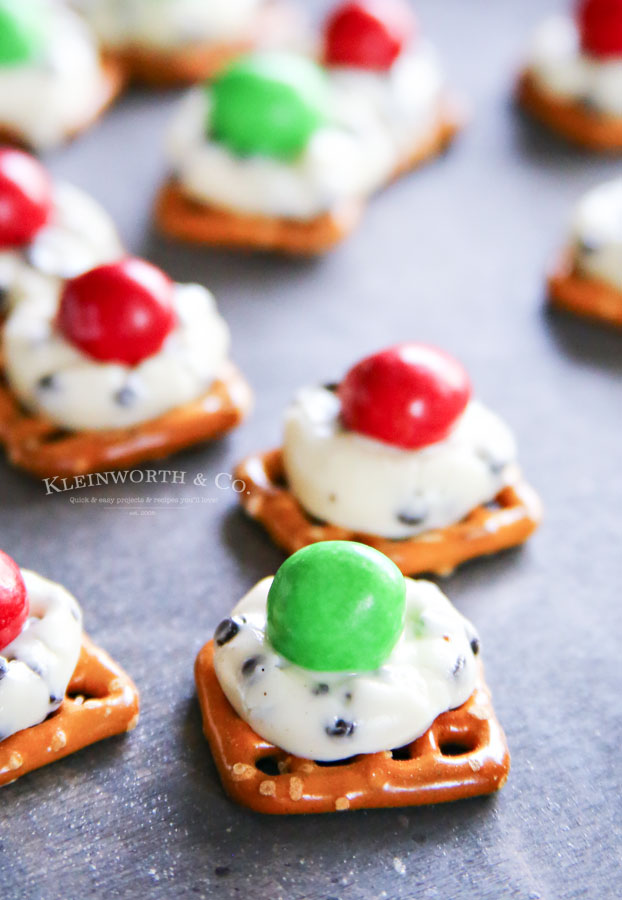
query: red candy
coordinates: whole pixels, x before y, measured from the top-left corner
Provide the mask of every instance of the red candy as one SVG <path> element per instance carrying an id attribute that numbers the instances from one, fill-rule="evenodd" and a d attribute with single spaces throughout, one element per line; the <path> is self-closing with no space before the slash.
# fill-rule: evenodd
<path id="1" fill-rule="evenodd" d="M 326 22 L 325 33 L 324 56 L 327 64 L 359 67 L 364 69 L 385 70 L 390 68 L 402 50 L 414 37 L 417 25 L 414 15 L 408 4 L 399 0 L 359 0 L 359 2 L 348 2 L 339 6 Z"/>
<path id="2" fill-rule="evenodd" d="M 581 39 L 581 48 L 585 53 L 598 57 L 604 58 L 622 56 L 622 0 L 583 0 L 579 4 L 577 10 L 577 17 Z"/>
<path id="3" fill-rule="evenodd" d="M 454 359 L 436 348 L 418 343 L 403 343 L 363 359 L 348 372 L 338 389 L 343 423 L 349 429 L 392 445 L 408 449 L 420 448 L 444 439 L 466 406 L 471 394 L 470 381 L 462 366 Z"/>
<path id="4" fill-rule="evenodd" d="M 21 151 L 5 148 L 0 150 L 0 248 L 16 247 L 30 242 L 36 234 L 48 222 L 52 209 L 52 184 L 46 171 L 36 159 Z"/>
<path id="5" fill-rule="evenodd" d="M 9 645 L 20 633 L 28 615 L 29 605 L 25 584 L 20 570 L 16 563 L 4 552 L 0 551 L 0 651 Z"/>
<path id="6" fill-rule="evenodd" d="M 62 294 L 57 323 L 60 330 L 67 339 L 86 354 L 102 362 L 116 362 L 135 365 L 157 352 L 174 326 L 176 320 L 173 304 L 174 284 L 161 270 L 141 259 L 128 257 L 116 263 L 100 266 L 67 282 Z"/>

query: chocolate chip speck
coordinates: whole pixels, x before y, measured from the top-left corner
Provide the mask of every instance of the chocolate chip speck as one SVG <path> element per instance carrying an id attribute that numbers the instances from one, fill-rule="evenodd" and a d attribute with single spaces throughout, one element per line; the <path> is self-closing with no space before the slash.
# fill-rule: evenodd
<path id="1" fill-rule="evenodd" d="M 323 695 L 329 693 L 329 685 L 325 683 L 317 683 L 312 689 L 312 694 L 316 696 Z"/>
<path id="2" fill-rule="evenodd" d="M 214 639 L 218 646 L 222 646 L 227 643 L 235 637 L 239 631 L 239 626 L 233 619 L 227 618 L 220 622 L 215 631 Z"/>
<path id="3" fill-rule="evenodd" d="M 326 726 L 325 730 L 327 734 L 332 737 L 344 737 L 351 736 L 354 732 L 356 727 L 354 722 L 350 722 L 341 718 L 337 718 L 331 725 Z"/>
<path id="4" fill-rule="evenodd" d="M 478 655 L 480 648 L 480 641 L 478 636 L 475 635 L 470 638 L 470 646 L 472 651 L 474 655 Z"/>
<path id="5" fill-rule="evenodd" d="M 477 452 L 478 457 L 487 465 L 492 475 L 500 474 L 508 464 L 508 461 L 493 457 L 487 449 L 480 448 Z"/>
<path id="6" fill-rule="evenodd" d="M 37 384 L 37 388 L 44 391 L 56 389 L 57 385 L 57 380 L 53 374 L 49 374 L 40 378 Z"/>
<path id="7" fill-rule="evenodd" d="M 599 250 L 599 245 L 597 241 L 593 240 L 585 239 L 581 239 L 578 244 L 578 251 L 582 254 L 587 255 L 595 253 Z"/>
<path id="8" fill-rule="evenodd" d="M 339 385 L 340 384 L 331 382 L 332 383 L 325 383 L 323 386 L 324 389 L 332 393 L 336 393 L 339 387 Z"/>
<path id="9" fill-rule="evenodd" d="M 346 692 L 344 696 L 346 702 L 350 702 L 352 699 L 352 693 L 348 691 L 349 692 Z"/>
<path id="10" fill-rule="evenodd" d="M 257 667 L 261 664 L 263 660 L 263 656 L 257 655 L 259 656 L 255 656 L 247 658 L 243 664 L 241 671 L 243 676 L 248 677 L 254 673 Z"/>
<path id="11" fill-rule="evenodd" d="M 601 112 L 599 107 L 592 96 L 588 94 L 582 95 L 584 96 L 577 97 L 577 101 L 581 104 L 585 111 L 590 113 L 597 114 Z"/>
<path id="12" fill-rule="evenodd" d="M 114 400 L 119 406 L 126 407 L 132 406 L 135 402 L 137 398 L 137 392 L 131 387 L 126 385 L 116 392 L 114 396 Z"/>
<path id="13" fill-rule="evenodd" d="M 417 514 L 409 512 L 399 512 L 396 516 L 397 520 L 401 523 L 408 526 L 416 526 L 422 524 L 425 520 L 425 514 Z"/>

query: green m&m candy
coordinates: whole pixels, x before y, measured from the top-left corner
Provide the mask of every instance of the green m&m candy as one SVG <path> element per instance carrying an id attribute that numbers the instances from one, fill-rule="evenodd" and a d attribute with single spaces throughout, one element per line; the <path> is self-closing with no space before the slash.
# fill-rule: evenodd
<path id="1" fill-rule="evenodd" d="M 310 60 L 287 53 L 266 52 L 250 55 L 234 63 L 208 87 L 211 98 L 210 129 L 213 137 L 226 145 L 239 156 L 261 155 L 288 161 L 297 157 L 304 149 L 313 133 L 326 119 L 329 102 L 327 84 L 322 70 Z"/>
<path id="2" fill-rule="evenodd" d="M 47 10 L 41 0 L 0 0 L 0 66 L 10 66 L 25 63 L 37 57 L 41 52 L 45 43 L 45 23 L 47 16 Z"/>
<path id="3" fill-rule="evenodd" d="M 289 558 L 277 572 L 269 592 L 267 604 L 267 638 L 276 651 L 297 665 L 317 671 L 369 671 L 377 668 L 385 662 L 402 632 L 405 612 L 405 582 L 402 573 L 387 557 L 370 547 L 354 542 L 331 541 L 315 543 L 302 549 Z"/>

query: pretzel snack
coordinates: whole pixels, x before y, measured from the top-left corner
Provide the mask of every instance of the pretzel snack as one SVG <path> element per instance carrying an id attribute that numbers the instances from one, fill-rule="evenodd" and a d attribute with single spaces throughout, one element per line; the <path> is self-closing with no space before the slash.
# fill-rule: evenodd
<path id="1" fill-rule="evenodd" d="M 606 282 L 597 278 L 585 276 L 578 271 L 570 253 L 565 253 L 549 276 L 548 281 L 549 299 L 554 306 L 588 318 L 597 319 L 615 327 L 622 327 L 622 292 Z"/>
<path id="2" fill-rule="evenodd" d="M 154 48 L 136 44 L 114 51 L 114 57 L 131 81 L 159 88 L 190 86 L 213 77 L 227 65 L 241 55 L 265 44 L 272 43 L 275 38 L 284 42 L 299 29 L 299 23 L 287 0 L 272 0 L 259 10 L 244 37 L 235 41 L 219 42 L 208 41 L 187 43 L 180 47 L 166 48 Z"/>
<path id="3" fill-rule="evenodd" d="M 247 513 L 262 524 L 275 542 L 290 554 L 316 541 L 352 540 L 370 545 L 390 558 L 406 576 L 430 571 L 442 575 L 450 574 L 457 565 L 471 558 L 491 554 L 524 542 L 536 528 L 541 517 L 541 504 L 534 491 L 523 480 L 501 490 L 495 499 L 495 507 L 480 506 L 473 510 L 460 522 L 441 529 L 435 529 L 411 538 L 395 540 L 350 530 L 324 523 L 318 523 L 307 514 L 287 487 L 281 449 L 249 457 L 236 467 L 235 477 L 245 482 L 245 489 L 238 496 Z"/>
<path id="4" fill-rule="evenodd" d="M 363 200 L 350 200 L 309 221 L 245 214 L 210 205 L 187 196 L 176 179 L 172 178 L 163 185 L 156 199 L 155 216 L 157 226 L 165 236 L 193 243 L 271 251 L 305 256 L 318 254 L 329 250 L 351 233 L 361 217 L 365 204 Z M 456 103 L 446 100 L 432 129 L 398 165 L 390 180 L 394 180 L 441 152 L 447 147 L 463 124 L 464 116 Z"/>
<path id="5" fill-rule="evenodd" d="M 103 79 L 100 93 L 88 117 L 76 126 L 65 136 L 65 140 L 70 141 L 76 138 L 94 124 L 103 113 L 111 106 L 123 89 L 126 81 L 124 69 L 113 56 L 104 53 L 102 57 Z M 31 146 L 25 136 L 0 122 L 0 144 L 8 145 L 29 151 L 37 151 L 36 147 Z"/>
<path id="6" fill-rule="evenodd" d="M 25 774 L 101 740 L 133 729 L 137 724 L 139 713 L 139 698 L 137 690 L 129 676 L 101 649 L 84 634 L 80 657 L 60 708 L 39 724 L 18 732 L 0 742 L 0 786 L 8 784 Z"/>
<path id="7" fill-rule="evenodd" d="M 510 767 L 510 758 L 504 734 L 495 716 L 480 665 L 476 687 L 470 698 L 459 708 L 441 714 L 421 737 L 402 748 L 355 756 L 347 760 L 319 764 L 311 760 L 292 756 L 261 738 L 238 716 L 221 689 L 213 664 L 213 641 L 209 641 L 198 654 L 195 665 L 195 677 L 203 721 L 203 729 L 224 787 L 232 799 L 258 812 L 276 814 L 318 813 L 364 808 L 424 805 L 491 793 L 504 786 Z"/>
<path id="8" fill-rule="evenodd" d="M 66 431 L 42 416 L 25 411 L 11 390 L 2 372 L 2 361 L 0 355 L 0 445 L 4 443 L 10 462 L 38 477 L 73 476 L 126 466 L 164 457 L 194 444 L 219 437 L 239 424 L 245 416 L 251 404 L 251 389 L 238 371 L 230 362 L 220 376 L 200 398 L 170 411 L 156 418 L 132 427 L 98 431 Z"/>
<path id="9" fill-rule="evenodd" d="M 622 151 L 622 117 L 610 115 L 588 107 L 579 101 L 563 99 L 541 88 L 531 73 L 525 72 L 519 77 L 516 94 L 519 105 L 536 119 L 543 123 L 563 137 L 589 150 L 607 153 Z"/>

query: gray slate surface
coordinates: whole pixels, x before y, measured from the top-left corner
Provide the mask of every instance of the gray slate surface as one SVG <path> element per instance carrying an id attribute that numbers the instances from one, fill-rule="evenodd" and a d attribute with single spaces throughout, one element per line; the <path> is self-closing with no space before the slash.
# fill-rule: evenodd
<path id="1" fill-rule="evenodd" d="M 206 252 L 168 245 L 149 233 L 149 201 L 163 171 L 159 140 L 176 97 L 131 93 L 93 132 L 49 160 L 54 171 L 87 188 L 113 212 L 131 249 L 147 255 L 180 280 L 201 280 L 214 290 L 233 331 L 235 356 L 257 390 L 256 410 L 248 425 L 216 445 L 182 454 L 165 466 L 188 471 L 187 487 L 99 489 L 94 496 L 208 497 L 210 503 L 158 511 L 151 517 L 69 503 L 71 495 L 45 497 L 42 485 L 0 463 L 0 545 L 24 564 L 66 584 L 81 599 L 89 632 L 128 668 L 142 691 L 143 718 L 133 735 L 110 740 L 27 777 L 2 792 L 0 891 L 7 898 L 149 897 L 213 897 L 249 900 L 366 900 L 370 898 L 556 898 L 619 897 L 620 809 L 620 507 L 622 503 L 620 456 L 621 336 L 543 310 L 542 273 L 558 242 L 572 202 L 585 188 L 620 171 L 619 161 L 595 160 L 566 147 L 520 119 L 507 101 L 512 78 L 532 26 L 550 5 L 532 0 L 419 0 L 420 18 L 442 48 L 454 80 L 474 102 L 473 124 L 446 158 L 402 181 L 374 200 L 358 233 L 332 256 L 317 262 L 293 262 Z M 433 808 L 288 819 L 261 817 L 234 806 L 223 795 L 202 732 L 191 672 L 195 653 L 224 613 L 258 578 L 274 571 L 282 558 L 261 531 L 239 514 L 233 493 L 193 486 L 193 475 L 228 472 L 241 454 L 277 443 L 281 410 L 298 385 L 339 377 L 358 356 L 407 335 L 442 345 L 466 362 L 480 396 L 507 418 L 519 436 L 523 467 L 546 501 L 546 523 L 527 548 L 466 566 L 443 584 L 451 597 L 481 630 L 489 683 L 514 756 L 511 778 L 500 796 Z"/>

